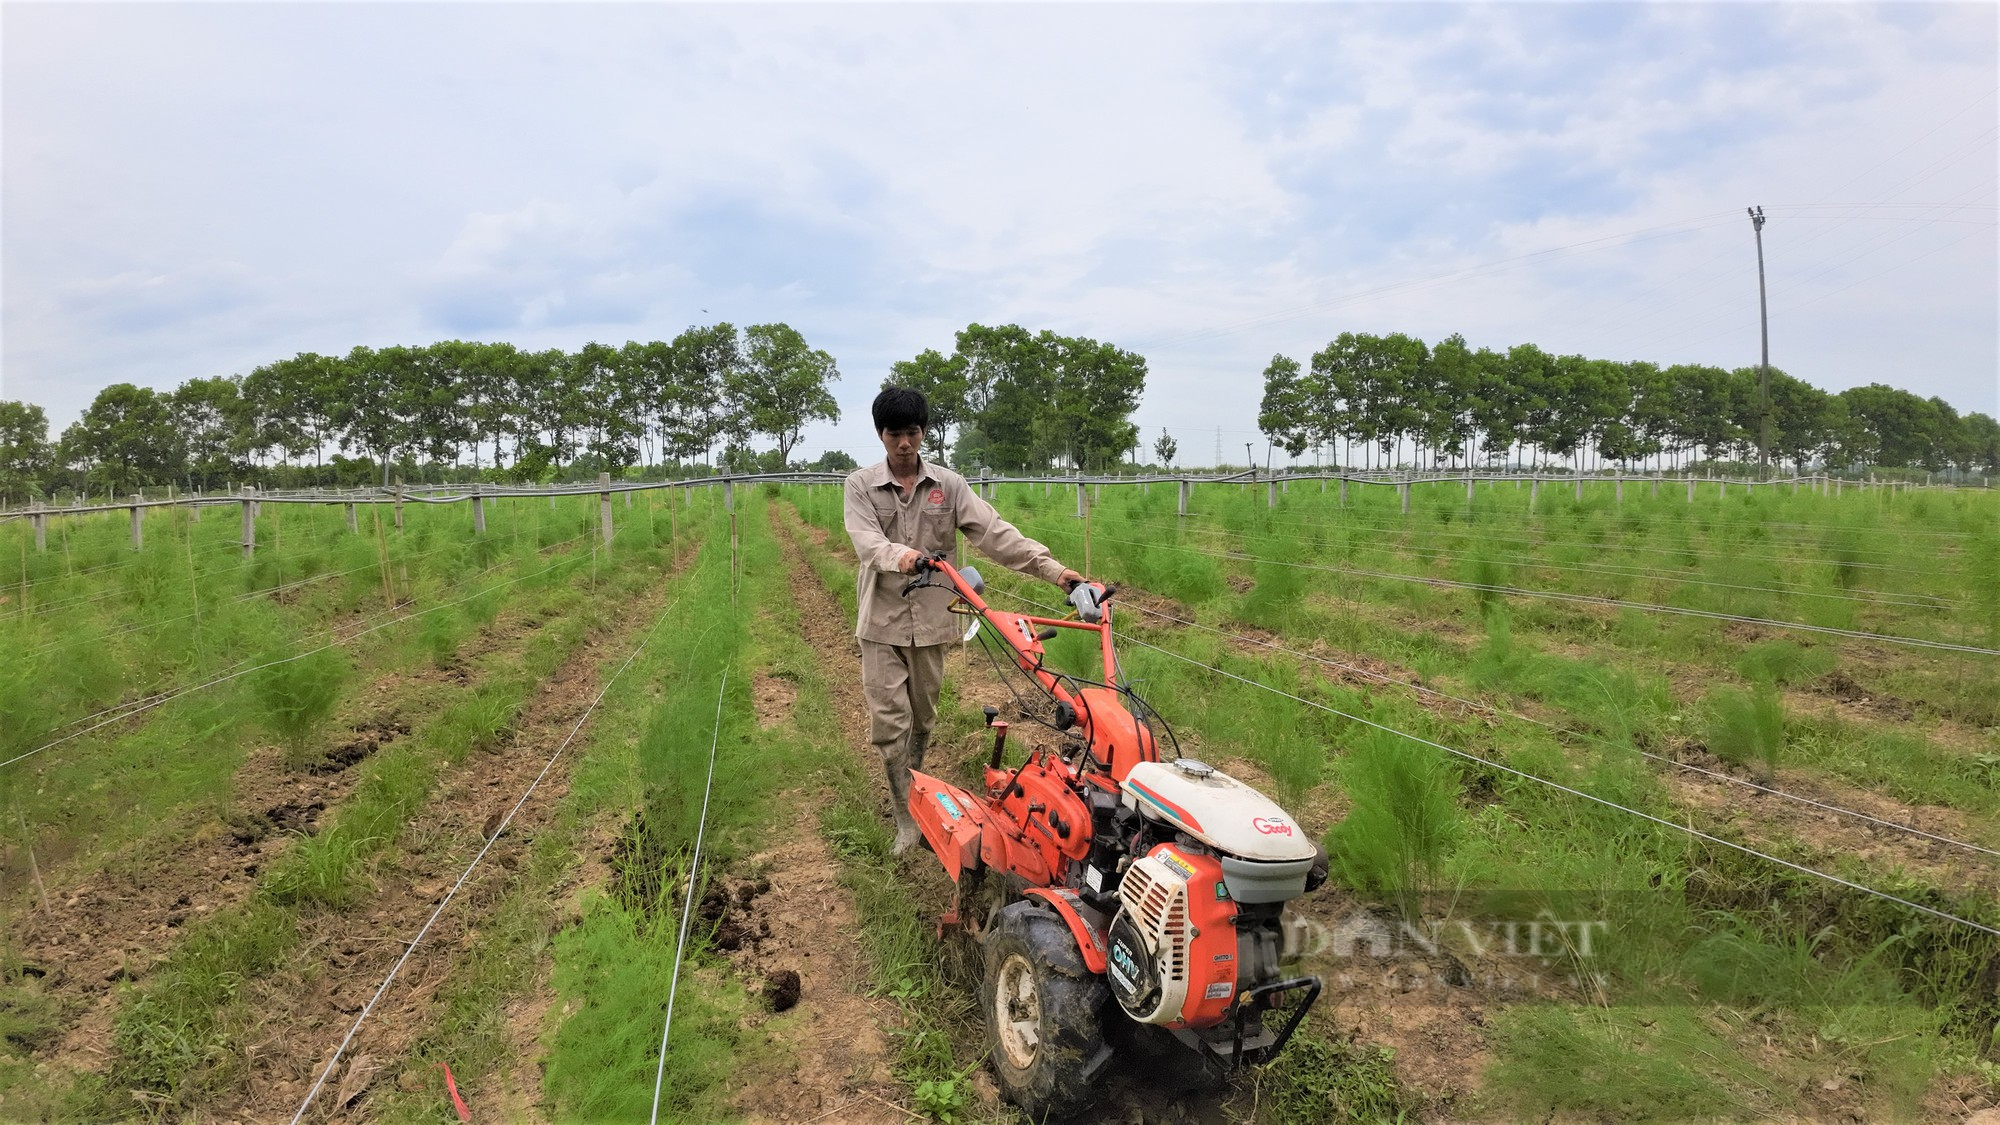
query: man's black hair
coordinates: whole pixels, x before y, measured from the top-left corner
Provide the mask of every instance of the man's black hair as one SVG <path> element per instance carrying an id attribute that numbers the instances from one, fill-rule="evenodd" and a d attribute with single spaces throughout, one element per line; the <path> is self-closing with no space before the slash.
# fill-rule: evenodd
<path id="1" fill-rule="evenodd" d="M 927 400 L 921 392 L 903 387 L 890 386 L 881 391 L 872 403 L 872 417 L 877 432 L 899 430 L 914 426 L 926 430 L 930 420 Z"/>

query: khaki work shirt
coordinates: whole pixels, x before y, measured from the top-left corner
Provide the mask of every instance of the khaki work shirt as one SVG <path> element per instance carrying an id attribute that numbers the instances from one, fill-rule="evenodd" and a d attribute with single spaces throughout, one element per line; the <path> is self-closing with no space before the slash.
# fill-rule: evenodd
<path id="1" fill-rule="evenodd" d="M 907 549 L 927 554 L 954 550 L 956 532 L 963 532 L 974 547 L 997 563 L 1055 584 L 1065 568 L 1042 544 L 1023 535 L 974 492 L 961 475 L 926 461 L 920 463 L 916 488 L 905 496 L 884 461 L 852 472 L 844 482 L 844 524 L 858 556 L 857 589 L 858 617 L 856 636 L 863 640 L 904 646 L 945 644 L 960 639 L 965 628 L 947 610 L 951 600 L 945 593 L 917 591 L 907 598 L 901 596 L 902 587 L 915 576 L 899 572 L 896 565 Z"/>

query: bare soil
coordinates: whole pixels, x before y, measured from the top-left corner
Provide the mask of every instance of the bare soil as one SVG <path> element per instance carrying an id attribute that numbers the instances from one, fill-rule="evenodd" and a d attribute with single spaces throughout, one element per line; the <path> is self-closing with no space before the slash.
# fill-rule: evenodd
<path id="1" fill-rule="evenodd" d="M 249 1121 L 285 1119 L 296 1108 L 325 1062 L 412 937 L 503 817 L 572 732 L 601 687 L 600 673 L 609 658 L 630 648 L 655 616 L 666 594 L 666 583 L 655 583 L 605 630 L 585 641 L 543 684 L 500 746 L 445 772 L 429 801 L 406 824 L 399 848 L 383 854 L 370 873 L 376 888 L 366 900 L 348 909 L 310 911 L 301 918 L 302 939 L 287 968 L 246 988 L 247 1008 L 259 1015 L 241 1080 L 210 1106 L 212 1115 Z M 480 919 L 503 898 L 526 851 L 567 790 L 569 754 L 563 754 L 432 928 L 347 1049 L 341 1069 L 317 1099 L 311 1120 L 340 1116 L 338 1089 L 345 1081 L 358 1104 L 347 1112 L 365 1115 L 368 1085 L 394 1076 L 392 1067 L 365 1077 L 366 1059 L 402 1059 L 433 1020 L 430 1001 L 455 961 L 473 942 Z M 487 1105 L 479 1092 L 461 1089 L 478 1115 L 494 1112 L 506 1093 L 505 1085 Z"/>
<path id="2" fill-rule="evenodd" d="M 862 1124 L 906 1117 L 903 1088 L 892 1072 L 896 1051 L 888 1031 L 902 1022 L 894 1001 L 869 995 L 871 984 L 855 905 L 840 879 L 842 868 L 820 829 L 820 817 L 833 795 L 822 785 L 795 790 L 776 846 L 751 857 L 757 940 L 747 941 L 729 956 L 741 976 L 763 992 L 767 1010 L 752 1019 L 776 1049 L 777 1072 L 741 1074 L 736 1106 L 755 1125 L 813 1122 Z M 838 607 L 804 559 L 796 535 L 810 527 L 776 504 L 769 508 L 773 531 L 793 575 L 790 587 L 804 637 L 826 670 L 830 699 L 844 739 L 854 753 L 874 758 L 866 739 L 867 720 L 858 685 L 858 649 Z M 761 676 L 756 694 L 760 724 L 774 725 L 789 720 L 796 693 L 788 682 Z M 870 774 L 886 816 L 887 790 L 878 766 Z M 782 699 L 782 711 L 767 712 L 766 701 Z"/>
<path id="3" fill-rule="evenodd" d="M 449 678 L 443 671 L 426 666 L 382 674 L 348 699 L 324 751 L 301 770 L 288 763 L 285 750 L 271 744 L 255 749 L 235 774 L 227 807 L 153 833 L 88 872 L 44 868 L 49 908 L 31 909 L 8 927 L 25 973 L 40 974 L 38 987 L 59 1002 L 68 1028 L 40 1054 L 39 1061 L 59 1070 L 98 1071 L 106 1061 L 121 984 L 141 980 L 165 959 L 187 923 L 239 904 L 255 891 L 260 871 L 298 838 L 316 833 L 325 810 L 340 805 L 359 779 L 352 767 L 411 731 L 404 714 L 429 688 Z M 475 656 L 514 642 L 520 635 L 519 624 L 503 616 L 466 639 L 465 654 Z"/>

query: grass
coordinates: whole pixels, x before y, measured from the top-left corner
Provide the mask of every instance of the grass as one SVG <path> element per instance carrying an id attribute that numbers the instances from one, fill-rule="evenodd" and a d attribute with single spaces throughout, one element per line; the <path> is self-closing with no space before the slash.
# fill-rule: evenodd
<path id="1" fill-rule="evenodd" d="M 1814 1090 L 1834 1063 L 1870 1075 L 1862 1100 L 1883 1114 L 1911 1116 L 1933 1075 L 1964 1072 L 1991 1040 L 1996 1012 L 1967 981 L 1969 947 L 1995 952 L 1993 942 L 1601 807 L 1470 764 L 1431 779 L 1414 758 L 1325 719 L 1330 729 L 1310 742 L 1335 757 L 1329 785 L 1308 788 L 1307 802 L 1351 810 L 1329 837 L 1339 883 L 1394 910 L 1482 909 L 1521 899 L 1603 920 L 1616 938 L 1584 959 L 1565 953 L 1602 1005 L 1649 1014 L 1626 1021 L 1569 1002 L 1511 1007 L 1485 1103 L 1501 1114 L 1720 1115 L 1797 1111 L 1808 1077 Z M 1316 558 L 1381 569 L 1420 535 L 1480 523 L 1481 513 L 1420 512 L 1407 525 L 1343 528 L 1263 518 L 1260 505 L 1219 506 L 1212 524 L 1165 525 L 1129 492 L 1095 520 L 1098 573 L 1181 599 L 1196 619 L 1265 626 L 1295 649 L 1329 643 L 1402 662 L 1403 672 L 1458 694 L 1481 690 L 1552 716 L 1558 729 L 1423 710 L 1402 690 L 1356 692 L 1301 673 L 1311 666 L 1290 658 L 1243 656 L 1219 639 L 1126 614 L 1126 632 L 1244 676 L 1677 822 L 1687 819 L 1634 748 L 1669 750 L 1705 735 L 1703 699 L 1686 700 L 1669 681 L 1693 663 L 1747 701 L 1741 741 L 1720 746 L 1768 770 L 1785 758 L 1972 810 L 1987 806 L 1991 770 L 1923 738 L 1841 720 L 1783 719 L 1778 690 L 1815 681 L 1836 668 L 1836 647 L 1784 638 L 1721 638 L 1715 626 L 1625 612 L 1603 619 L 1565 609 L 1322 574 L 1257 595 L 1271 572 L 1263 558 Z M 1752 554 L 1809 552 L 1809 544 L 1781 542 L 1748 511 L 1665 527 L 1561 504 L 1548 511 L 1548 561 L 1586 563 L 1640 534 L 1664 550 L 1684 549 L 1714 582 L 1769 585 L 1789 571 Z M 1246 732 L 1244 756 L 1268 762 L 1286 710 L 1305 722 L 1298 706 L 1126 645 L 1127 665 L 1190 738 L 1229 745 Z M 1993 904 L 1779 840 L 1780 852 L 1992 924 Z M 1481 620 L 1483 643 L 1399 636 L 1382 604 L 1423 617 Z M 1203 582 L 1176 587 L 1160 543 L 1202 543 L 1229 592 Z M 1484 583 L 1536 568 L 1467 537 L 1457 576 Z M 1730 1000 L 1715 993 L 1722 979 L 1759 982 L 1758 1022 L 1702 1019 Z M 1788 607 L 1762 593 L 1701 588 L 1684 600 L 1759 615 Z M 1067 561 L 1081 553 L 1082 528 L 1071 516 L 1022 516 Z M 1611 576 L 1553 573 L 1558 583 L 1601 582 L 1594 592 L 1666 598 Z M 1569 1051 L 1593 1062 L 1588 1083 L 1550 1067 Z M 1593 649 L 1589 657 L 1547 650 L 1551 640 Z M 1728 918 L 1729 942 L 1705 941 Z M 1236 561 L 1226 553 L 1241 544 L 1257 557 Z M 1405 887 L 1452 892 L 1418 900 Z M 993 585 L 1033 591 L 1002 576 Z"/>
<path id="2" fill-rule="evenodd" d="M 1761 770 L 1814 771 L 1893 796 L 1992 816 L 2000 772 L 1968 745 L 2000 696 L 1993 660 L 1890 651 L 1858 660 L 1847 645 L 1639 612 L 1593 610 L 1277 565 L 1283 559 L 1575 592 L 1993 644 L 2000 560 L 1990 497 L 1940 494 L 1919 505 L 1764 493 L 1687 503 L 1671 481 L 1657 502 L 1632 482 L 1620 507 L 1605 486 L 1543 490 L 1533 514 L 1511 489 L 1420 491 L 1406 520 L 1389 494 L 1358 490 L 1352 509 L 1295 484 L 1273 515 L 1258 492 L 1197 488 L 1195 517 L 1175 519 L 1172 489 L 1107 491 L 1091 522 L 1093 570 L 1177 601 L 1198 620 L 1267 630 L 1288 647 L 1362 653 L 1442 689 L 1531 712 L 1557 727 L 1425 704 L 1402 689 L 1333 681 L 1313 663 L 1121 613 L 1127 670 L 1201 757 L 1255 763 L 1287 806 L 1324 816 L 1341 892 L 1410 916 L 1511 905 L 1591 911 L 1610 935 L 1597 950 L 1559 955 L 1595 983 L 1571 996 L 1490 1005 L 1492 1065 L 1470 1107 L 1496 1117 L 1808 1117 L 1848 1103 L 1875 1117 L 1920 1117 L 1939 1076 L 1991 1084 L 2000 1005 L 1983 975 L 2000 951 L 1992 941 L 1476 764 L 1462 763 L 1135 645 L 1143 639 L 1246 678 L 1680 822 L 1690 818 L 1637 749 L 1671 754 L 1699 742 Z M 674 640 L 636 666 L 573 774 L 570 792 L 437 994 L 439 1015 L 408 1067 L 444 1060 L 488 1083 L 514 1059 L 497 998 L 531 988 L 552 960 L 545 1112 L 562 1121 L 638 1115 L 649 1103 L 659 1010 L 687 881 L 740 871 L 770 810 L 773 769 L 829 791 L 820 826 L 856 904 L 875 990 L 897 1004 L 898 1071 L 918 1108 L 941 1120 L 967 1113 L 966 1078 L 983 1048 L 951 950 L 932 937 L 926 904 L 893 863 L 865 764 L 841 746 L 822 671 L 801 641 L 760 495 L 739 495 L 745 558 L 736 612 L 708 495 L 679 517 L 711 528 L 662 632 Z M 475 683 L 439 702 L 416 734 L 374 755 L 350 800 L 268 872 L 256 897 L 195 927 L 120 1013 L 114 1085 L 65 1091 L 36 1087 L 17 1060 L 54 1025 L 36 982 L 10 973 L 0 1004 L 0 1085 L 9 1102 L 87 1118 L 131 1078 L 169 1110 L 239 1078 L 244 988 L 291 961 L 300 912 L 353 908 L 440 775 L 506 737 L 526 691 L 575 644 L 573 584 L 588 584 L 594 555 L 395 632 L 355 656 L 335 703 L 298 737 L 310 744 L 356 682 L 398 662 L 455 668 L 470 632 L 511 605 L 553 614 L 519 654 L 471 660 Z M 19 659 L 0 675 L 0 714 L 56 721 L 133 692 L 293 646 L 340 615 L 383 611 L 386 596 L 442 603 L 468 563 L 523 573 L 541 546 L 590 529 L 587 502 L 468 546 L 416 506 L 391 550 L 287 508 L 282 541 L 245 568 L 229 552 L 227 520 L 150 533 L 138 555 L 79 533 L 67 562 L 31 558 L 28 595 L 0 608 L 0 640 L 42 645 L 91 628 L 156 627 Z M 0 783 L 46 832 L 120 831 L 141 793 L 172 808 L 197 807 L 225 781 L 254 732 L 279 729 L 310 681 L 277 691 L 248 676 Z M 729 1113 L 732 1067 L 783 1068 L 747 1026 L 749 997 L 698 933 L 681 976 L 667 1094 L 675 1120 L 709 1120 Z M 1269 1120 L 1383 1120 L 1419 1108 L 1382 1048 L 1313 1030 L 1260 1079 Z M 1763 847 L 1953 913 L 2000 923 L 1990 900 L 1766 831 Z M 836 489 L 784 491 L 830 544 L 803 552 L 818 582 L 853 612 Z M 1072 496 L 1010 486 L 1000 507 L 1072 563 L 1085 553 Z M 704 871 L 688 870 L 719 669 L 727 666 L 734 698 Z M 1920 722 L 1897 723 L 1791 705 L 1835 675 L 1915 704 Z M 568 915 L 545 895 L 604 827 L 620 836 L 614 880 Z M 789 722 L 752 729 L 746 695 L 753 668 L 791 680 L 798 698 Z M 383 1120 L 430 1120 L 438 1101 L 429 1091 L 376 1095 Z M 619 552 L 661 548 L 668 520 L 623 518 Z M 973 710 L 948 698 L 941 738 L 978 726 Z M 989 572 L 993 586 L 1052 601 L 1048 588 Z M 612 564 L 597 579 L 615 589 L 639 576 Z"/>
<path id="3" fill-rule="evenodd" d="M 1268 1105 L 1268 1119 L 1275 1125 L 1370 1125 L 1419 1119 L 1417 1101 L 1404 1091 L 1393 1069 L 1394 1050 L 1358 1041 L 1353 1035 L 1321 1035 L 1308 1017 L 1280 1057 L 1257 1076 L 1259 1101 Z"/>
<path id="4" fill-rule="evenodd" d="M 1445 865 L 1464 830 L 1458 770 L 1440 751 L 1382 731 L 1371 731 L 1354 742 L 1341 766 L 1341 781 L 1353 810 L 1329 831 L 1324 842 L 1333 872 L 1351 888 L 1367 896 L 1394 904 L 1406 921 L 1417 921 L 1423 899 L 1445 886 Z"/>
<path id="5" fill-rule="evenodd" d="M 466 716 L 480 710 L 445 708 L 404 738 L 367 759 L 354 791 L 318 835 L 301 840 L 266 870 L 254 895 L 240 906 L 219 911 L 210 924 L 230 933 L 255 932 L 260 941 L 189 939 L 173 956 L 191 958 L 188 972 L 168 971 L 149 980 L 118 1012 L 116 1046 L 106 1090 L 138 1089 L 162 1106 L 195 1107 L 240 1079 L 240 1035 L 256 1021 L 246 1004 L 246 985 L 287 966 L 309 974 L 311 965 L 295 965 L 297 924 L 304 911 L 350 909 L 373 891 L 370 868 L 399 838 L 407 822 L 423 806 L 445 770 L 479 747 L 465 738 Z M 575 559 L 559 566 L 577 585 L 549 585 L 517 595 L 525 610 L 548 613 L 551 622 L 534 633 L 518 654 L 499 652 L 489 658 L 494 665 L 474 694 L 510 703 L 509 719 L 529 702 L 535 688 L 590 637 L 614 618 L 607 608 L 648 581 L 636 552 L 628 562 L 599 572 L 598 588 L 587 593 L 589 557 Z"/>

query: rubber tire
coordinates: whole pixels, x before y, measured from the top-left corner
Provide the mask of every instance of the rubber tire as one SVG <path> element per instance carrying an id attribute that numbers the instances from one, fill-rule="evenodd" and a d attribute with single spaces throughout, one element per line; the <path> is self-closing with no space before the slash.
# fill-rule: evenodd
<path id="1" fill-rule="evenodd" d="M 1005 906 L 985 944 L 985 972 L 981 990 L 981 1004 L 988 1030 L 994 1072 L 1001 1095 L 1036 1121 L 1063 1121 L 1089 1108 L 1098 1093 L 1086 1079 L 1086 1070 L 1105 1052 L 1103 1016 L 1111 994 L 1103 979 L 1087 970 L 1073 935 L 1058 915 L 1027 900 Z M 1000 979 L 1012 960 L 1013 971 L 1030 973 L 1039 1009 L 1036 1042 L 1026 1066 L 1019 1066 L 1003 1040 L 999 1005 Z"/>

